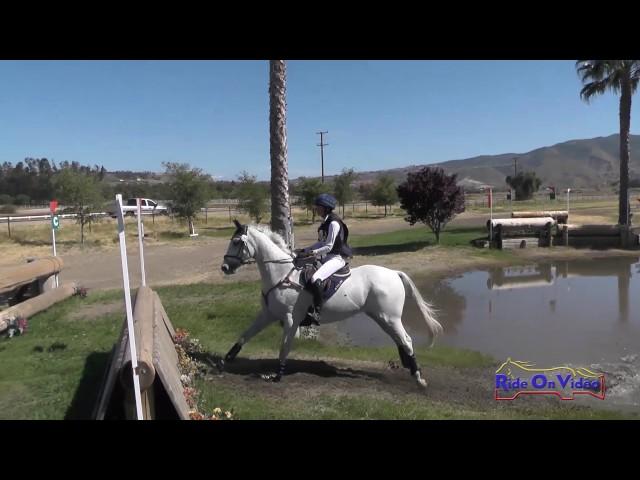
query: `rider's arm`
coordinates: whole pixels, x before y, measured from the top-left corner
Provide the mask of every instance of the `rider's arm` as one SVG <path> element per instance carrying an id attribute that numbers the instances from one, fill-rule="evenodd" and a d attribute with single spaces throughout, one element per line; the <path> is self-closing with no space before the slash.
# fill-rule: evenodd
<path id="1" fill-rule="evenodd" d="M 323 255 L 327 253 L 332 249 L 336 239 L 340 230 L 340 224 L 335 220 L 330 223 L 326 240 L 323 242 L 318 242 L 311 247 L 310 248 L 312 254 L 317 255 Z"/>

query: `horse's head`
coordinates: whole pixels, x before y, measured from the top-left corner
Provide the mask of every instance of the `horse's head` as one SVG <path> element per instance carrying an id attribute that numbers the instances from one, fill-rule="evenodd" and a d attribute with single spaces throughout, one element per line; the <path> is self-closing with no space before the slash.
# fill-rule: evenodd
<path id="1" fill-rule="evenodd" d="M 242 265 L 249 263 L 255 254 L 255 249 L 251 244 L 248 234 L 248 226 L 240 224 L 236 219 L 234 222 L 236 229 L 232 237 L 226 253 L 224 256 L 224 262 L 221 267 L 221 270 L 226 274 L 233 274 Z"/>

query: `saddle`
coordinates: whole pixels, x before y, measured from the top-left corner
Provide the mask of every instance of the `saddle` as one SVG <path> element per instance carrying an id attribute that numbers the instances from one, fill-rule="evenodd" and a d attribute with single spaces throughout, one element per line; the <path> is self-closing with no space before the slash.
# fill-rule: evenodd
<path id="1" fill-rule="evenodd" d="M 333 296 L 344 282 L 351 276 L 350 265 L 348 261 L 347 261 L 346 265 L 322 282 L 322 297 L 323 303 L 325 302 Z M 307 286 L 315 272 L 319 269 L 322 264 L 318 261 L 303 264 L 301 268 L 302 270 L 300 277 L 300 284 L 305 287 Z"/>

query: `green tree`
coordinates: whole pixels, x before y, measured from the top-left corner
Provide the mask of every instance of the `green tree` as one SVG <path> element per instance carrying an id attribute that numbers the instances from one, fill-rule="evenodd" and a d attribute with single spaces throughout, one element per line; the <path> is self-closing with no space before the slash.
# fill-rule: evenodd
<path id="1" fill-rule="evenodd" d="M 177 217 L 186 220 L 188 224 L 190 234 L 194 233 L 193 221 L 197 216 L 200 211 L 205 205 L 208 199 L 209 187 L 209 176 L 203 173 L 202 169 L 198 168 L 191 168 L 189 164 L 183 163 L 165 162 L 163 164 L 165 168 L 165 172 L 169 177 L 169 189 L 171 197 L 171 210 Z"/>
<path id="2" fill-rule="evenodd" d="M 67 207 L 64 211 L 77 214 L 77 222 L 80 226 L 81 234 L 80 242 L 84 245 L 84 230 L 85 226 L 97 221 L 98 217 L 92 214 L 101 210 L 103 201 L 97 179 L 94 175 L 69 168 L 65 168 L 55 176 L 55 187 L 58 199 Z"/>
<path id="3" fill-rule="evenodd" d="M 373 205 L 378 206 L 384 206 L 385 210 L 385 218 L 387 215 L 387 207 L 396 202 L 398 198 L 395 183 L 393 177 L 386 175 L 380 175 L 377 179 L 372 188 L 370 194 Z"/>
<path id="4" fill-rule="evenodd" d="M 262 184 L 257 183 L 255 176 L 251 176 L 248 172 L 243 171 L 238 178 L 238 192 L 239 206 L 240 210 L 246 213 L 255 220 L 256 223 L 259 223 L 267 211 L 268 207 L 269 190 L 267 186 Z"/>
<path id="5" fill-rule="evenodd" d="M 519 201 L 524 200 L 528 200 L 532 198 L 535 192 L 537 192 L 542 182 L 536 175 L 535 172 L 519 172 L 515 177 L 507 176 L 505 180 L 508 185 L 515 190 L 515 199 Z"/>
<path id="6" fill-rule="evenodd" d="M 21 206 L 28 206 L 31 200 L 29 196 L 24 194 L 20 194 L 15 197 L 15 204 Z"/>
<path id="7" fill-rule="evenodd" d="M 344 218 L 345 204 L 352 200 L 354 195 L 354 190 L 352 184 L 356 178 L 356 175 L 353 169 L 343 169 L 342 173 L 334 179 L 334 194 L 338 202 L 342 207 L 342 214 Z"/>
<path id="8" fill-rule="evenodd" d="M 629 180 L 629 167 L 630 149 L 629 140 L 632 97 L 637 88 L 640 77 L 640 60 L 578 60 L 576 64 L 577 71 L 583 84 L 580 95 L 583 100 L 588 102 L 595 97 L 609 91 L 620 95 L 619 108 L 620 134 L 620 179 L 619 202 L 619 217 L 618 224 L 623 225 L 629 225 L 629 200 L 628 196 Z"/>
<path id="9" fill-rule="evenodd" d="M 320 179 L 314 178 L 308 178 L 302 177 L 299 182 L 297 189 L 300 199 L 300 204 L 312 211 L 312 223 L 315 222 L 315 211 L 313 208 L 314 200 L 323 190 L 323 186 Z"/>

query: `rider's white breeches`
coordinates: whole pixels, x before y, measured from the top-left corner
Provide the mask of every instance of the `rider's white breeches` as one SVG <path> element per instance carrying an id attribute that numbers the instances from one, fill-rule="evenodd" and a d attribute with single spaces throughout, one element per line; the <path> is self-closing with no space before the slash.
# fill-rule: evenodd
<path id="1" fill-rule="evenodd" d="M 323 264 L 315 273 L 312 277 L 312 281 L 314 282 L 319 279 L 324 281 L 328 278 L 334 273 L 345 266 L 346 262 L 340 255 L 328 255 L 326 260 L 323 260 Z"/>

